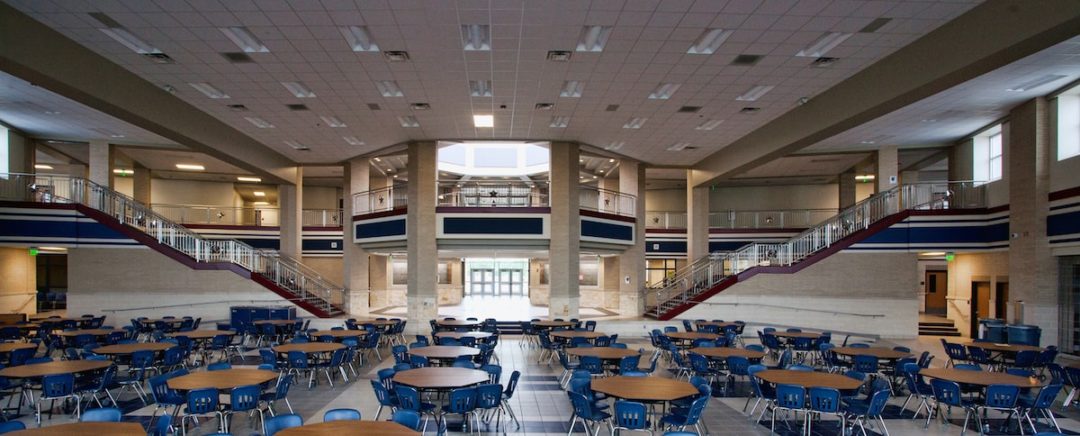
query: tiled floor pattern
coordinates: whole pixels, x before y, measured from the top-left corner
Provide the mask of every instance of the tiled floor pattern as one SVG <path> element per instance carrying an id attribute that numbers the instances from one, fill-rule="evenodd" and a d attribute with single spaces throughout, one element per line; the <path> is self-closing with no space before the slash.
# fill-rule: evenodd
<path id="1" fill-rule="evenodd" d="M 566 396 L 559 387 L 556 377 L 561 370 L 557 364 L 536 363 L 537 350 L 521 344 L 516 338 L 506 338 L 501 342 L 497 353 L 504 368 L 503 383 L 515 369 L 524 373 L 511 405 L 522 423 L 519 429 L 511 423 L 508 428 L 499 428 L 508 434 L 555 435 L 567 433 L 570 408 Z M 373 419 L 378 406 L 368 380 L 375 379 L 377 370 L 389 366 L 391 359 L 374 366 L 369 365 L 359 369 L 360 377 L 349 383 L 339 383 L 332 389 L 324 381 L 310 391 L 304 386 L 294 387 L 289 396 L 293 408 L 308 422 L 319 422 L 324 412 L 334 408 L 344 407 L 360 409 L 365 419 Z M 748 390 L 746 383 L 737 383 L 728 398 L 714 398 L 706 410 L 705 423 L 711 435 L 730 435 L 769 434 L 769 415 L 758 425 L 742 411 Z M 923 428 L 924 419 L 909 420 L 910 411 L 899 417 L 899 407 L 904 398 L 892 398 L 887 413 L 886 424 L 891 435 L 959 435 L 962 413 L 953 412 L 951 424 L 931 423 L 927 429 Z M 133 394 L 127 393 L 121 403 L 126 412 L 125 419 L 147 423 L 155 410 L 154 406 L 143 407 Z M 780 417 L 777 428 L 779 434 L 790 435 L 802 434 L 802 415 L 796 421 L 789 417 Z M 936 340 L 923 338 L 918 340 L 896 342 L 920 351 L 926 349 L 938 355 L 943 354 Z M 1071 410 L 1060 417 L 1059 422 L 1069 435 L 1080 430 L 1080 413 Z M 258 432 L 257 421 L 236 417 L 232 431 L 236 435 L 250 435 Z M 813 435 L 839 435 L 836 422 L 829 417 L 813 425 Z M 203 420 L 199 427 L 189 429 L 188 435 L 213 434 L 217 424 L 216 420 Z M 450 418 L 450 434 L 461 434 L 460 418 Z M 69 422 L 67 415 L 60 414 L 46 420 L 45 425 Z M 236 361 L 235 365 L 257 363 L 254 350 L 242 362 Z M 481 425 L 480 433 L 494 433 L 494 423 Z M 635 340 L 633 346 L 649 347 L 645 340 Z M 32 415 L 19 418 L 32 425 Z M 579 424 L 574 433 L 585 433 Z M 390 413 L 384 410 L 381 419 L 386 419 Z M 428 432 L 432 434 L 435 427 L 431 422 Z M 994 421 L 994 431 L 1000 422 Z M 883 346 L 893 342 L 882 341 Z M 995 431 L 990 434 L 1007 434 Z"/>

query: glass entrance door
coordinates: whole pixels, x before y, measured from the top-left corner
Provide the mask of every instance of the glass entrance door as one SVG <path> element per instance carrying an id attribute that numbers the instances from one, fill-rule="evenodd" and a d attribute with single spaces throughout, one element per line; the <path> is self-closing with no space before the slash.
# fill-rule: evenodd
<path id="1" fill-rule="evenodd" d="M 471 269 L 470 279 L 469 294 L 476 295 L 489 295 L 494 294 L 495 289 L 494 270 L 492 269 Z"/>
<path id="2" fill-rule="evenodd" d="M 528 261 L 524 259 L 466 259 L 465 294 L 475 296 L 528 296 Z"/>

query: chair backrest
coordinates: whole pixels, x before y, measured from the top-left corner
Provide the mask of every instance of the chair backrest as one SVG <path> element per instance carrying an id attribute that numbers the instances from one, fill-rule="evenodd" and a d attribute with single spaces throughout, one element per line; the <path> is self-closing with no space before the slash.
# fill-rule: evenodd
<path id="1" fill-rule="evenodd" d="M 814 368 L 810 366 L 801 364 L 795 364 L 787 367 L 786 369 L 792 371 L 813 372 Z"/>
<path id="2" fill-rule="evenodd" d="M 1010 409 L 1014 408 L 1019 396 L 1019 387 L 1012 385 L 991 385 L 986 388 L 985 403 L 986 407 Z"/>
<path id="3" fill-rule="evenodd" d="M 574 412 L 577 416 L 587 420 L 595 420 L 595 410 L 590 401 L 587 397 L 577 392 L 569 391 L 567 394 L 571 402 Z"/>
<path id="4" fill-rule="evenodd" d="M 477 392 L 475 388 L 459 388 L 451 391 L 447 401 L 448 403 L 445 410 L 449 413 L 453 413 L 457 414 L 470 412 L 476 409 Z"/>
<path id="5" fill-rule="evenodd" d="M 637 371 L 640 363 L 641 354 L 634 355 L 626 356 L 620 359 L 619 364 L 619 370 L 620 374 L 628 372 Z"/>
<path id="6" fill-rule="evenodd" d="M 12 432 L 26 429 L 26 426 L 20 421 L 8 421 L 0 423 L 0 434 L 4 434 Z"/>
<path id="7" fill-rule="evenodd" d="M 488 379 L 489 383 L 499 384 L 501 377 L 502 369 L 501 365 L 487 364 L 480 367 L 480 369 L 488 373 Z"/>
<path id="8" fill-rule="evenodd" d="M 406 410 L 420 411 L 421 403 L 418 391 L 414 388 L 405 385 L 397 384 L 395 387 L 395 391 L 399 403 L 399 407 Z"/>
<path id="9" fill-rule="evenodd" d="M 233 388 L 230 393 L 230 398 L 231 410 L 235 412 L 255 410 L 258 407 L 259 399 L 262 389 L 260 385 L 246 385 Z"/>
<path id="10" fill-rule="evenodd" d="M 878 370 L 878 361 L 877 357 L 870 355 L 860 355 L 862 354 L 854 356 L 853 368 L 858 371 L 866 373 L 876 373 Z"/>
<path id="11" fill-rule="evenodd" d="M 189 391 L 187 395 L 187 403 L 188 413 L 195 414 L 205 414 L 217 412 L 219 401 L 219 391 L 214 388 L 202 388 Z"/>
<path id="12" fill-rule="evenodd" d="M 983 369 L 977 364 L 954 364 L 954 369 L 972 371 L 980 371 Z"/>
<path id="13" fill-rule="evenodd" d="M 779 407 L 791 409 L 802 409 L 805 402 L 805 391 L 803 387 L 795 385 L 785 384 L 779 384 L 776 388 L 776 405 Z"/>
<path id="14" fill-rule="evenodd" d="M 218 362 L 215 362 L 208 365 L 207 368 L 208 371 L 218 371 L 231 369 L 232 367 L 231 363 L 226 361 L 222 361 Z"/>
<path id="15" fill-rule="evenodd" d="M 931 384 L 935 399 L 940 402 L 952 406 L 958 406 L 962 407 L 961 392 L 959 385 L 955 382 L 938 379 L 932 379 Z"/>
<path id="16" fill-rule="evenodd" d="M 594 374 L 602 374 L 604 371 L 602 361 L 599 357 L 593 356 L 582 356 L 579 360 L 580 364 L 580 368 L 588 371 Z"/>
<path id="17" fill-rule="evenodd" d="M 166 413 L 157 417 L 151 436 L 169 436 L 170 431 L 172 426 L 172 415 Z"/>
<path id="18" fill-rule="evenodd" d="M 614 427 L 635 430 L 641 429 L 642 430 L 647 429 L 648 422 L 647 417 L 647 408 L 643 403 L 630 401 L 616 401 L 614 408 Z M 686 324 L 690 321 L 684 321 Z"/>
<path id="19" fill-rule="evenodd" d="M 307 354 L 301 351 L 294 351 L 296 350 L 287 352 L 288 364 L 294 368 L 305 369 L 309 368 L 309 363 Z"/>
<path id="20" fill-rule="evenodd" d="M 44 376 L 41 383 L 42 389 L 42 398 L 54 398 L 68 396 L 73 393 L 74 385 L 74 375 L 70 373 L 58 374 Z"/>
<path id="21" fill-rule="evenodd" d="M 415 431 L 420 431 L 421 417 L 416 411 L 399 409 L 392 414 L 391 420 L 396 423 L 409 428 Z"/>
<path id="22" fill-rule="evenodd" d="M 339 408 L 330 410 L 324 413 L 323 421 L 325 422 L 349 420 L 350 421 L 357 421 L 361 420 L 361 414 L 359 410 L 348 408 Z"/>
<path id="23" fill-rule="evenodd" d="M 423 368 L 429 366 L 429 360 L 424 356 L 414 355 L 410 355 L 410 365 L 414 368 Z"/>
<path id="24" fill-rule="evenodd" d="M 375 380 L 370 380 L 375 395 L 381 406 L 388 406 L 395 407 L 397 406 L 387 386 Z"/>
<path id="25" fill-rule="evenodd" d="M 122 415 L 120 409 L 113 407 L 103 408 L 89 409 L 83 412 L 80 418 L 80 422 L 120 422 Z"/>
<path id="26" fill-rule="evenodd" d="M 520 371 L 515 370 L 512 373 L 503 394 L 508 399 L 512 398 L 515 391 L 521 374 Z"/>
<path id="27" fill-rule="evenodd" d="M 689 426 L 697 424 L 701 417 L 711 397 L 707 394 L 694 400 L 686 413 L 685 424 Z"/>
<path id="28" fill-rule="evenodd" d="M 1042 409 L 1049 410 L 1053 405 L 1055 399 L 1062 389 L 1063 385 L 1059 383 L 1054 383 L 1046 386 L 1041 389 L 1032 406 L 1035 409 Z"/>
<path id="29" fill-rule="evenodd" d="M 266 436 L 272 436 L 282 430 L 289 428 L 298 427 L 303 425 L 303 419 L 300 415 L 294 414 L 282 414 L 266 420 L 264 424 Z"/>
<path id="30" fill-rule="evenodd" d="M 493 383 L 489 383 L 487 384 L 483 384 L 475 388 L 476 394 L 475 408 L 480 409 L 493 409 L 499 407 L 502 401 L 503 386 Z"/>
<path id="31" fill-rule="evenodd" d="M 1033 350 L 1022 350 L 1016 353 L 1014 366 L 1022 368 L 1030 368 L 1034 366 L 1036 362 L 1039 357 L 1040 352 Z"/>
<path id="32" fill-rule="evenodd" d="M 809 402 L 811 410 L 816 412 L 833 413 L 839 412 L 840 400 L 840 393 L 837 389 L 821 387 L 811 387 L 809 390 Z"/>
<path id="33" fill-rule="evenodd" d="M 872 419 L 880 416 L 884 410 L 891 395 L 890 389 L 881 389 L 876 391 L 870 396 L 869 405 L 867 411 L 867 417 Z"/>

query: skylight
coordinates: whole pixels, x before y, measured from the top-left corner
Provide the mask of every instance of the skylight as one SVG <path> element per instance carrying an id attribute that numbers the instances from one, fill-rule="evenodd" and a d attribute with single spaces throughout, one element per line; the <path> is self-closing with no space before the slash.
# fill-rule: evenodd
<path id="1" fill-rule="evenodd" d="M 463 142 L 450 144 L 443 143 L 438 150 L 437 166 L 440 173 L 448 173 L 484 177 L 514 177 L 525 176 L 547 172 L 550 167 L 550 154 L 547 148 L 538 144 L 519 142 Z"/>

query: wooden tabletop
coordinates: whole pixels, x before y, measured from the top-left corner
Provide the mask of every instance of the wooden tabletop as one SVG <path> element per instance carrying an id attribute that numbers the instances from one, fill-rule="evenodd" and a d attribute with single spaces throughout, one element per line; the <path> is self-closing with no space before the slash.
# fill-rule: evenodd
<path id="1" fill-rule="evenodd" d="M 268 324 L 277 325 L 292 325 L 301 320 L 291 319 L 278 319 L 274 320 L 262 320 L 254 321 L 253 324 L 256 325 Z"/>
<path id="2" fill-rule="evenodd" d="M 420 389 L 445 389 L 465 387 L 488 382 L 490 376 L 484 371 L 465 368 L 443 367 L 426 367 L 397 372 L 393 378 L 394 382 Z"/>
<path id="3" fill-rule="evenodd" d="M 146 436 L 147 433 L 140 423 L 130 422 L 80 422 L 76 423 L 63 424 L 17 431 L 7 434 L 9 435 L 48 436 L 93 435 L 126 436 Z"/>
<path id="4" fill-rule="evenodd" d="M 771 333 L 773 335 L 777 337 L 796 338 L 818 338 L 822 336 L 822 333 L 818 332 L 796 332 L 776 331 Z"/>
<path id="5" fill-rule="evenodd" d="M 72 321 L 76 321 L 76 322 L 88 320 L 93 318 L 92 316 L 88 317 L 57 317 L 43 316 L 31 315 L 28 317 L 32 320 L 39 322 L 46 321 L 53 322 Z"/>
<path id="6" fill-rule="evenodd" d="M 367 333 L 366 330 L 349 330 L 320 330 L 313 333 L 310 335 L 316 338 L 320 336 L 331 336 L 335 338 L 358 337 L 366 336 Z"/>
<path id="7" fill-rule="evenodd" d="M 725 359 L 730 356 L 740 356 L 752 360 L 761 359 L 767 354 L 764 352 L 737 348 L 721 347 L 697 347 L 688 351 L 699 354 L 710 358 Z"/>
<path id="8" fill-rule="evenodd" d="M 432 359 L 454 359 L 460 356 L 474 356 L 479 355 L 479 349 L 471 347 L 459 346 L 451 346 L 436 345 L 416 348 L 409 350 L 409 354 L 423 356 Z"/>
<path id="9" fill-rule="evenodd" d="M 592 380 L 591 386 L 594 391 L 601 392 L 614 397 L 628 400 L 654 402 L 670 401 L 698 394 L 698 389 L 688 382 L 658 376 L 638 377 L 615 376 Z"/>
<path id="10" fill-rule="evenodd" d="M 98 360 L 67 360 L 17 366 L 5 368 L 0 371 L 0 377 L 21 378 L 27 378 L 40 377 L 48 375 L 74 373 L 100 370 L 111 366 L 114 362 Z"/>
<path id="11" fill-rule="evenodd" d="M 994 352 L 1015 353 L 1021 351 L 1042 351 L 1042 347 L 1018 344 L 1009 344 L 986 342 L 977 342 L 969 340 L 964 340 L 960 342 L 969 346 L 973 346 Z"/>
<path id="12" fill-rule="evenodd" d="M 345 348 L 345 346 L 339 343 L 308 342 L 310 343 L 297 343 L 285 344 L 272 347 L 272 350 L 278 353 L 287 353 L 291 351 L 298 351 L 310 354 L 315 353 L 324 353 L 336 351 L 336 350 Z"/>
<path id="13" fill-rule="evenodd" d="M 1022 377 L 999 372 L 978 371 L 938 368 L 925 368 L 920 370 L 920 374 L 928 377 L 951 381 L 963 384 L 972 385 L 987 386 L 995 384 L 1012 385 L 1024 388 L 1041 387 L 1048 383 L 1037 378 Z"/>
<path id="14" fill-rule="evenodd" d="M 159 321 L 168 324 L 181 324 L 186 319 L 182 318 L 146 318 L 148 319 L 143 319 L 137 320 L 141 323 L 148 324 L 154 324 Z"/>
<path id="15" fill-rule="evenodd" d="M 562 327 L 571 327 L 576 325 L 576 322 L 562 321 L 532 321 L 531 325 L 535 327 L 547 328 Z"/>
<path id="16" fill-rule="evenodd" d="M 712 333 L 698 332 L 671 332 L 666 334 L 664 335 L 672 339 L 680 340 L 685 341 L 691 341 L 697 339 L 703 339 L 714 340 L 720 337 L 720 335 Z"/>
<path id="17" fill-rule="evenodd" d="M 11 327 L 15 327 L 21 329 L 34 329 L 40 327 L 40 323 L 29 322 L 27 323 L 8 323 L 0 324 L 0 328 Z"/>
<path id="18" fill-rule="evenodd" d="M 476 320 L 468 320 L 457 319 L 453 320 L 438 320 L 437 324 L 442 326 L 461 327 L 477 326 L 482 324 L 482 321 Z"/>
<path id="19" fill-rule="evenodd" d="M 566 354 L 580 357 L 583 356 L 591 356 L 598 357 L 605 360 L 617 360 L 629 356 L 638 355 L 640 351 L 636 350 L 619 348 L 605 347 L 576 347 L 566 349 Z"/>
<path id="20" fill-rule="evenodd" d="M 185 336 L 191 339 L 210 339 L 218 335 L 235 336 L 237 332 L 229 330 L 192 330 L 194 331 L 182 332 L 175 332 L 166 334 L 166 336 L 172 337 Z"/>
<path id="21" fill-rule="evenodd" d="M 439 332 L 435 333 L 435 337 L 444 338 L 460 339 L 466 337 L 470 337 L 475 338 L 479 340 L 488 338 L 494 335 L 489 332 L 453 332 L 448 331 L 444 332 Z"/>
<path id="22" fill-rule="evenodd" d="M 406 436 L 419 435 L 421 434 L 399 424 L 388 421 L 358 421 L 346 420 L 309 424 L 282 430 L 275 434 L 279 436 L 317 436 L 321 435 L 342 436 Z"/>
<path id="23" fill-rule="evenodd" d="M 741 323 L 731 322 L 724 322 L 702 321 L 697 321 L 694 323 L 698 326 L 702 326 L 711 325 L 716 326 L 721 328 L 729 326 L 735 326 L 742 325 Z"/>
<path id="24" fill-rule="evenodd" d="M 550 333 L 550 336 L 555 337 L 567 339 L 574 338 L 578 338 L 595 339 L 602 336 L 606 336 L 603 332 L 587 331 L 582 331 L 564 330 L 562 331 L 555 331 Z"/>
<path id="25" fill-rule="evenodd" d="M 370 324 L 378 326 L 386 326 L 396 324 L 402 320 L 395 318 L 393 319 L 386 319 L 382 320 L 372 319 L 367 319 L 357 320 L 356 323 L 358 325 Z"/>
<path id="26" fill-rule="evenodd" d="M 873 356 L 879 359 L 890 360 L 895 360 L 912 356 L 912 354 L 908 352 L 898 351 L 888 348 L 880 347 L 860 348 L 846 347 L 834 347 L 834 348 L 829 349 L 837 354 L 846 356 L 867 355 Z"/>
<path id="27" fill-rule="evenodd" d="M 64 337 L 72 337 L 84 334 L 87 334 L 95 336 L 106 336 L 114 332 L 124 332 L 123 330 L 107 329 L 75 329 L 77 330 L 63 331 L 59 331 L 54 334 Z"/>
<path id="28" fill-rule="evenodd" d="M 840 374 L 820 372 L 797 371 L 789 370 L 766 370 L 755 373 L 757 377 L 770 383 L 777 384 L 788 384 L 800 386 L 805 388 L 814 387 L 821 387 L 832 388 L 840 390 L 849 390 L 856 389 L 862 385 L 862 381 L 853 379 Z"/>
<path id="29" fill-rule="evenodd" d="M 22 349 L 36 349 L 39 345 L 31 343 L 15 342 L 11 343 L 0 343 L 0 353 L 8 353 L 15 350 Z"/>
<path id="30" fill-rule="evenodd" d="M 278 373 L 266 370 L 248 369 L 226 369 L 228 370 L 194 372 L 189 374 L 168 379 L 167 384 L 173 389 L 186 391 L 203 388 L 215 388 L 221 390 L 229 390 L 238 386 L 253 385 L 259 385 L 277 379 Z"/>
<path id="31" fill-rule="evenodd" d="M 144 343 L 122 344 L 108 345 L 96 348 L 92 351 L 96 354 L 109 355 L 118 355 L 131 354 L 137 351 L 148 350 L 157 352 L 166 350 L 177 346 L 177 344 L 163 342 L 159 343 Z"/>

